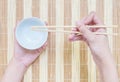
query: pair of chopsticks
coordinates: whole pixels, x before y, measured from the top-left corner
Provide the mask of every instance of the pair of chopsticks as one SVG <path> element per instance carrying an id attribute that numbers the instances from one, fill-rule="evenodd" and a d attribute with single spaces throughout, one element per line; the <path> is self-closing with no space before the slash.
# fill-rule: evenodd
<path id="1" fill-rule="evenodd" d="M 63 33 L 74 33 L 78 35 L 81 35 L 82 33 L 79 32 L 73 32 L 73 31 L 64 31 L 64 30 L 50 30 L 54 28 L 72 28 L 72 27 L 76 27 L 76 26 L 34 26 L 31 28 L 33 31 L 63 32 Z M 119 27 L 117 25 L 105 26 L 105 25 L 94 25 L 94 26 L 88 26 L 87 24 L 85 27 L 87 27 L 87 28 L 113 28 L 114 27 L 115 28 Z M 109 33 L 98 33 L 98 32 L 94 32 L 95 34 L 97 34 L 97 35 L 117 35 L 117 33 L 112 33 L 112 34 Z M 47 27 L 48 29 L 44 29 L 45 27 Z M 50 28 L 52 28 L 50 29 Z"/>

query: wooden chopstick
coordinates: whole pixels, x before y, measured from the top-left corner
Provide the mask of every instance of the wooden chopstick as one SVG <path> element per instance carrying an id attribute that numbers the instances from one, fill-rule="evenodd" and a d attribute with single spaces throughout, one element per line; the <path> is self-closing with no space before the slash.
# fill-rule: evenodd
<path id="1" fill-rule="evenodd" d="M 40 29 L 31 29 L 34 31 L 45 31 L 52 32 L 56 32 L 69 33 L 76 33 L 78 35 L 82 35 L 82 33 L 78 32 L 70 31 L 58 30 L 52 30 Z M 105 33 L 93 32 L 97 35 L 117 35 L 117 33 L 111 33 L 113 34 L 107 33 Z"/>
<path id="2" fill-rule="evenodd" d="M 39 29 L 47 27 L 48 28 L 67 28 L 78 27 L 76 26 L 33 26 L 32 29 Z M 89 26 L 91 25 L 86 25 L 86 27 L 93 28 L 110 28 L 115 27 L 115 28 L 119 26 L 116 25 L 112 25 L 108 26 L 102 25 L 97 25 Z"/>

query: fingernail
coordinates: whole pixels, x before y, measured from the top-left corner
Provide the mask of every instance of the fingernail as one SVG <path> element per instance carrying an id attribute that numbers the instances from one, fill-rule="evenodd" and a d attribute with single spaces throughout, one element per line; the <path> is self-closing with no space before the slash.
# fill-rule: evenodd
<path id="1" fill-rule="evenodd" d="M 71 41 L 74 39 L 70 36 L 70 37 L 68 38 L 70 42 Z"/>
<path id="2" fill-rule="evenodd" d="M 72 42 L 73 40 L 74 39 L 70 39 L 68 40 Z"/>

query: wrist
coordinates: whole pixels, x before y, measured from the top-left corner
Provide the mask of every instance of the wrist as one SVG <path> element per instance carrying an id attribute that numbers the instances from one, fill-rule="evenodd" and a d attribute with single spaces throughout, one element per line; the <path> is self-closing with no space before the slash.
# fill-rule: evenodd
<path id="1" fill-rule="evenodd" d="M 26 67 L 14 58 L 12 58 L 12 59 L 7 67 L 7 70 L 6 68 L 5 73 L 2 79 L 2 82 L 10 82 L 8 81 L 13 82 L 21 82 L 21 80 L 22 80 L 25 73 L 27 69 Z"/>
<path id="2" fill-rule="evenodd" d="M 113 66 L 115 67 L 115 62 L 113 57 L 111 53 L 109 52 L 104 52 L 104 55 L 103 53 L 99 54 L 93 54 L 93 58 L 96 64 L 99 68 L 101 68 L 106 67 L 104 68 L 108 67 L 112 67 L 110 66 L 114 67 Z"/>
<path id="3" fill-rule="evenodd" d="M 24 63 L 23 63 L 15 58 L 16 57 L 13 57 L 10 63 L 11 64 L 15 66 L 17 67 L 15 68 L 20 68 L 22 70 L 26 71 L 28 67 L 25 66 Z"/>
<path id="4" fill-rule="evenodd" d="M 111 56 L 113 55 L 108 54 L 110 55 L 106 56 L 105 57 L 100 59 L 96 59 L 96 61 L 95 61 L 99 69 L 103 69 L 116 68 L 116 65 L 113 57 Z"/>

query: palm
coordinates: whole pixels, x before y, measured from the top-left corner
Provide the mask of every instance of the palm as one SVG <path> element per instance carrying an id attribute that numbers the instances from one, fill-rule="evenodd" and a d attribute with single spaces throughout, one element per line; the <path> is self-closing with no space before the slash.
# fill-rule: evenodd
<path id="1" fill-rule="evenodd" d="M 45 45 L 39 49 L 30 51 L 31 50 L 27 50 L 23 48 L 16 42 L 15 43 L 15 58 L 18 58 L 16 59 L 20 61 L 27 66 L 29 66 L 34 60 L 35 62 L 35 60 L 43 50 L 44 49 L 46 45 Z"/>

